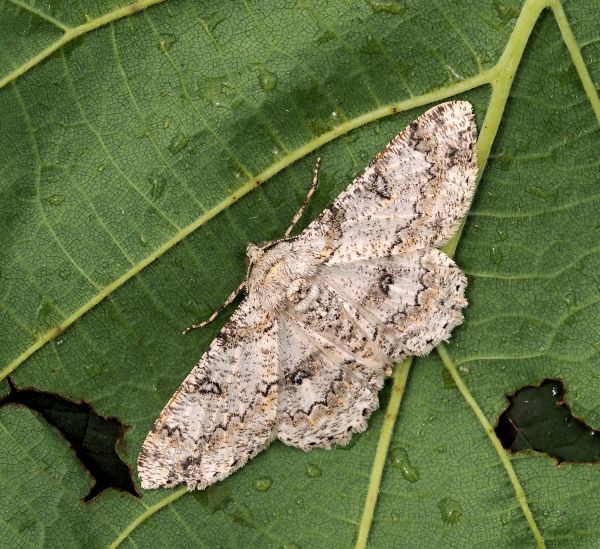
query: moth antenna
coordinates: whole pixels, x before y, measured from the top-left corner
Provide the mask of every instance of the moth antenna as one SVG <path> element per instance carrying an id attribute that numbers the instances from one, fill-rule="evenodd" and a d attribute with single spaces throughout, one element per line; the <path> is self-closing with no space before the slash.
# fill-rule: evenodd
<path id="1" fill-rule="evenodd" d="M 314 193 L 316 189 L 318 182 L 318 178 L 320 166 L 320 157 L 318 157 L 316 161 L 315 167 L 313 171 L 313 178 L 310 189 L 307 194 L 301 207 L 295 215 L 290 224 L 284 235 L 284 239 L 288 238 L 303 214 L 306 207 L 310 199 Z"/>

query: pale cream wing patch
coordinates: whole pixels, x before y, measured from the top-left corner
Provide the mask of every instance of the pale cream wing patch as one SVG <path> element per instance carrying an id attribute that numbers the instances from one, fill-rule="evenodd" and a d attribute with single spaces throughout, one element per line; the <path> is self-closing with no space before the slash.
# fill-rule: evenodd
<path id="1" fill-rule="evenodd" d="M 201 489 L 228 476 L 267 446 L 274 439 L 277 414 L 279 367 L 277 325 L 253 299 L 246 299 L 240 306 L 160 414 L 143 445 L 138 458 L 138 472 L 143 488 L 169 487 L 184 483 L 191 489 Z"/>
<path id="2" fill-rule="evenodd" d="M 330 263 L 344 263 L 349 259 L 385 256 L 430 246 L 440 246 L 452 236 L 469 207 L 475 187 L 477 169 L 475 149 L 477 133 L 471 106 L 468 102 L 456 101 L 437 105 L 423 114 L 394 139 L 389 144 L 349 186 L 320 217 L 313 221 L 298 239 L 315 242 L 323 238 L 330 241 Z"/>
<path id="3" fill-rule="evenodd" d="M 368 415 L 378 406 L 378 391 L 383 383 L 385 367 L 383 363 L 366 365 L 356 363 L 361 358 L 352 355 L 344 345 L 337 345 L 313 330 L 309 324 L 303 324 L 301 320 L 282 312 L 278 317 L 279 334 L 283 375 L 280 390 L 277 429 L 277 436 L 284 443 L 306 450 L 317 447 L 329 448 L 333 444 L 343 444 L 349 441 L 353 433 L 362 431 L 366 428 Z"/>
<path id="4" fill-rule="evenodd" d="M 341 300 L 350 304 L 360 315 L 359 321 L 374 327 L 375 332 L 370 333 L 372 339 L 395 363 L 411 355 L 424 355 L 442 341 L 448 339 L 452 330 L 463 321 L 461 309 L 468 304 L 463 294 L 467 283 L 466 277 L 449 257 L 435 248 L 428 248 L 388 257 L 353 261 L 342 264 L 324 265 L 319 272 L 317 283 L 331 289 Z"/>

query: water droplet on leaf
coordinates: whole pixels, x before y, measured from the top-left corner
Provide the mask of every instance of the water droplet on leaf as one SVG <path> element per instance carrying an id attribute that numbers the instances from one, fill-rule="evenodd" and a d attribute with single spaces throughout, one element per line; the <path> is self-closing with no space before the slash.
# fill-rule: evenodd
<path id="1" fill-rule="evenodd" d="M 189 141 L 189 137 L 179 131 L 173 138 L 168 148 L 172 154 L 176 154 L 185 148 Z"/>
<path id="2" fill-rule="evenodd" d="M 460 520 L 462 516 L 463 512 L 461 505 L 455 500 L 449 497 L 445 497 L 438 503 L 438 507 L 440 511 L 443 522 L 447 524 L 457 524 Z"/>
<path id="3" fill-rule="evenodd" d="M 336 37 L 336 36 L 333 32 L 328 30 L 323 30 L 325 31 L 321 31 L 315 36 L 314 41 L 315 41 L 317 45 L 322 45 L 330 41 Z"/>
<path id="4" fill-rule="evenodd" d="M 254 486 L 256 490 L 261 492 L 265 492 L 270 488 L 272 484 L 272 480 L 269 478 L 264 477 L 266 478 L 260 478 L 255 480 L 254 482 Z"/>
<path id="5" fill-rule="evenodd" d="M 54 194 L 56 195 L 52 195 L 48 198 L 48 202 L 50 205 L 57 206 L 63 203 L 65 199 L 64 195 L 58 194 Z"/>
<path id="6" fill-rule="evenodd" d="M 313 464 L 308 464 L 305 469 L 305 473 L 307 477 L 313 478 L 320 477 L 322 473 L 321 469 L 317 466 Z"/>
<path id="7" fill-rule="evenodd" d="M 256 528 L 254 521 L 254 518 L 249 508 L 245 505 L 241 504 L 237 504 L 234 512 L 232 516 L 233 521 L 238 524 L 250 528 Z"/>
<path id="8" fill-rule="evenodd" d="M 265 68 L 260 66 L 259 70 L 258 79 L 260 88 L 265 92 L 270 92 L 276 89 L 278 82 L 276 75 Z"/>
<path id="9" fill-rule="evenodd" d="M 370 34 L 365 34 L 366 40 L 361 47 L 360 50 L 362 52 L 369 55 L 380 55 L 384 52 L 384 48 L 378 38 L 374 37 Z"/>
<path id="10" fill-rule="evenodd" d="M 229 18 L 229 12 L 225 15 L 217 11 L 213 14 L 209 15 L 205 18 L 205 22 L 210 32 L 213 33 L 215 32 L 218 26 Z"/>
<path id="11" fill-rule="evenodd" d="M 149 181 L 151 185 L 150 195 L 152 200 L 156 200 L 160 198 L 163 194 L 166 186 L 166 181 L 163 175 L 155 174 L 148 177 Z"/>
<path id="12" fill-rule="evenodd" d="M 505 23 L 512 19 L 517 18 L 519 14 L 519 8 L 513 6 L 509 6 L 505 4 L 499 0 L 494 0 L 493 5 L 496 12 L 502 20 Z"/>
<path id="13" fill-rule="evenodd" d="M 202 100 L 217 107 L 221 107 L 230 108 L 230 97 L 233 92 L 232 88 L 226 77 L 210 77 L 204 76 L 198 80 L 198 92 Z"/>
<path id="14" fill-rule="evenodd" d="M 45 298 L 40 304 L 37 309 L 37 322 L 40 327 L 50 327 L 53 323 L 52 319 L 54 311 L 54 306 L 52 302 Z"/>
<path id="15" fill-rule="evenodd" d="M 406 5 L 404 1 L 389 1 L 367 0 L 367 2 L 371 7 L 374 12 L 383 12 L 392 14 L 399 15 L 403 14 L 406 10 Z"/>
<path id="16" fill-rule="evenodd" d="M 526 187 L 526 192 L 531 195 L 539 198 L 545 201 L 553 197 L 554 193 L 555 194 L 553 190 L 537 185 L 533 184 Z"/>
<path id="17" fill-rule="evenodd" d="M 176 43 L 177 39 L 176 35 L 170 34 L 163 34 L 159 36 L 158 47 L 162 52 L 166 52 Z"/>
<path id="18" fill-rule="evenodd" d="M 403 448 L 397 448 L 392 450 L 390 456 L 391 466 L 400 470 L 402 477 L 412 483 L 416 482 L 420 477 L 418 470 L 410 463 L 407 451 Z"/>
<path id="19" fill-rule="evenodd" d="M 230 158 L 228 162 L 228 167 L 235 179 L 239 181 L 245 181 L 246 179 L 242 169 L 237 161 L 232 158 Z"/>

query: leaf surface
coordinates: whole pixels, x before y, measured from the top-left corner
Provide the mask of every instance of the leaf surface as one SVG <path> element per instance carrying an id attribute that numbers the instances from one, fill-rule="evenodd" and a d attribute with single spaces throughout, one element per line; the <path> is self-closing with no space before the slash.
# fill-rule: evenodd
<path id="1" fill-rule="evenodd" d="M 143 492 L 141 498 L 109 490 L 83 505 L 92 480 L 60 434 L 35 413 L 17 406 L 0 407 L 0 540 L 9 546 L 201 546 L 346 547 L 369 540 L 369 546 L 503 547 L 540 545 L 588 547 L 598 543 L 599 473 L 597 465 L 561 465 L 539 454 L 508 455 L 496 447 L 489 428 L 506 406 L 506 395 L 548 377 L 564 380 L 573 413 L 599 426 L 598 357 L 599 122 L 600 118 L 598 2 L 364 2 L 299 3 L 291 10 L 286 2 L 140 2 L 134 5 L 72 3 L 0 2 L 0 241 L 0 355 L 3 371 L 19 387 L 32 387 L 89 402 L 99 414 L 116 417 L 129 426 L 120 454 L 133 467 L 141 442 L 159 412 L 226 319 L 185 337 L 181 329 L 208 316 L 243 279 L 245 244 L 280 238 L 304 198 L 317 153 L 322 159 L 320 186 L 302 222 L 313 219 L 396 133 L 433 103 L 452 97 L 472 101 L 480 130 L 479 155 L 483 171 L 476 197 L 457 246 L 456 259 L 469 278 L 467 319 L 443 350 L 413 362 L 396 424 L 385 418 L 397 409 L 401 392 L 386 389 L 368 430 L 343 449 L 307 453 L 276 444 L 217 487 L 191 495 L 182 490 Z"/>

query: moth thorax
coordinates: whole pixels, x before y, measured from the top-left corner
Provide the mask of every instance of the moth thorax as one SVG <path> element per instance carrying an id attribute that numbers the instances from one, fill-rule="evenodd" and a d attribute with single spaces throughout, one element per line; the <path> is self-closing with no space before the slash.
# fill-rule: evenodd
<path id="1" fill-rule="evenodd" d="M 249 244 L 247 254 L 249 262 L 248 291 L 257 295 L 266 306 L 276 307 L 285 297 L 286 289 L 298 275 L 294 271 L 294 259 L 290 252 L 290 244 L 286 242 L 280 242 L 272 247 L 268 245 L 261 247 Z"/>

